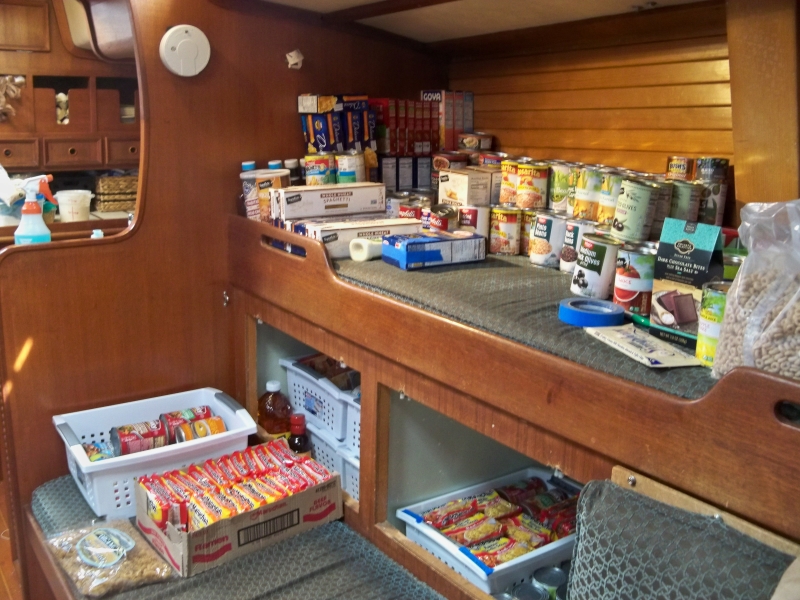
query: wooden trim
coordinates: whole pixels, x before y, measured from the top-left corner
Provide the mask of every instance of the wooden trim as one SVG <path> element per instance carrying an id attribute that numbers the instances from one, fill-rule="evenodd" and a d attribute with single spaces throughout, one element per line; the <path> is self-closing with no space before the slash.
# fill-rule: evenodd
<path id="1" fill-rule="evenodd" d="M 23 24 L 17 23 L 17 27 L 31 28 L 41 31 L 43 44 L 41 45 L 23 46 L 12 44 L 4 44 L 0 43 L 0 50 L 4 50 L 34 52 L 50 52 L 51 48 L 50 31 L 50 26 L 49 3 L 44 0 L 6 0 L 0 7 L 7 6 L 18 6 L 41 9 L 41 22 L 37 24 L 27 22 Z"/>
<path id="2" fill-rule="evenodd" d="M 336 23 L 352 22 L 375 17 L 413 10 L 430 6 L 454 2 L 455 0 L 381 0 L 379 1 L 360 5 L 327 13 L 323 13 L 322 18 L 323 22 Z"/>

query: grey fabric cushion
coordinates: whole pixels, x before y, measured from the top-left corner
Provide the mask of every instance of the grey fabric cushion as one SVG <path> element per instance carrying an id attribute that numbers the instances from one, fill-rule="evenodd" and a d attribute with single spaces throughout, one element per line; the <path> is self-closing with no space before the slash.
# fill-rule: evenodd
<path id="1" fill-rule="evenodd" d="M 587 485 L 581 495 L 578 511 L 577 541 L 573 557 L 568 596 L 569 600 L 722 600 L 769 600 L 781 577 L 793 558 L 726 526 L 722 520 L 690 513 L 621 488 L 609 481 L 594 481 Z"/>

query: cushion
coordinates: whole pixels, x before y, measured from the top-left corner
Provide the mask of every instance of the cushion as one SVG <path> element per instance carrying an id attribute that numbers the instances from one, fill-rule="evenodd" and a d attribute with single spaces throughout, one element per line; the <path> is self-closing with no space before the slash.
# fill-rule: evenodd
<path id="1" fill-rule="evenodd" d="M 761 543 L 727 526 L 722 520 L 685 511 L 622 488 L 609 481 L 592 481 L 584 488 L 579 501 L 576 545 L 573 556 L 568 595 L 569 600 L 657 600 L 664 599 L 687 600 L 770 600 L 782 575 L 794 558 Z"/>

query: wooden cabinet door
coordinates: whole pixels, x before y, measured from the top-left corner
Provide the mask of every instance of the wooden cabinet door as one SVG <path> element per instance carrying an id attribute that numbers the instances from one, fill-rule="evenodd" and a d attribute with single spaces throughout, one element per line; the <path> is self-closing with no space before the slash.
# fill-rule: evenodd
<path id="1" fill-rule="evenodd" d="M 101 139 L 82 139 L 78 140 L 62 139 L 44 139 L 44 166 L 70 166 L 74 165 L 87 166 L 103 165 Z"/>
<path id="2" fill-rule="evenodd" d="M 140 148 L 140 143 L 139 139 L 132 138 L 120 139 L 112 139 L 106 138 L 106 162 L 108 166 L 114 166 L 118 165 L 125 166 L 135 166 L 139 164 Z"/>
<path id="3" fill-rule="evenodd" d="M 0 139 L 0 163 L 6 170 L 17 168 L 36 168 L 39 164 L 39 149 L 38 140 L 34 139 L 28 140 L 4 140 Z"/>

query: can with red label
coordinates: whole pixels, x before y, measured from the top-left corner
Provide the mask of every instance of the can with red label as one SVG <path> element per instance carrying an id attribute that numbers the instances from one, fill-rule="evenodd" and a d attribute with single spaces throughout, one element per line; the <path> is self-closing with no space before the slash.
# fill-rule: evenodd
<path id="1" fill-rule="evenodd" d="M 456 207 L 450 205 L 440 204 L 430 208 L 430 229 L 433 231 L 444 231 L 442 232 L 452 231 L 458 228 L 459 215 Z"/>
<path id="2" fill-rule="evenodd" d="M 422 230 L 429 230 L 430 228 L 431 210 L 431 206 L 423 206 L 421 209 L 421 216 L 420 218 L 422 222 Z"/>
<path id="3" fill-rule="evenodd" d="M 512 156 L 506 153 L 500 152 L 490 152 L 484 151 L 479 154 L 479 159 L 478 164 L 481 166 L 491 165 L 495 165 L 499 166 L 504 160 L 508 160 L 512 158 Z"/>
<path id="4" fill-rule="evenodd" d="M 618 251 L 614 286 L 613 303 L 620 305 L 626 312 L 649 318 L 651 305 L 655 263 L 657 250 L 651 246 L 625 243 Z"/>
<path id="5" fill-rule="evenodd" d="M 489 254 L 515 255 L 519 254 L 522 217 L 522 211 L 514 205 L 491 206 L 490 219 Z"/>
<path id="6" fill-rule="evenodd" d="M 185 423 L 190 423 L 202 419 L 206 419 L 212 417 L 212 412 L 209 406 L 200 406 L 162 414 L 159 418 L 166 426 L 168 437 L 168 443 L 175 443 L 175 431 L 178 426 Z"/>
<path id="7" fill-rule="evenodd" d="M 469 162 L 469 157 L 465 155 L 454 152 L 438 152 L 433 154 L 432 169 L 437 172 L 443 170 L 462 169 L 466 168 Z"/>
<path id="8" fill-rule="evenodd" d="M 459 228 L 476 233 L 488 238 L 489 234 L 489 222 L 490 208 L 487 206 L 464 206 L 458 208 L 459 214 Z"/>
<path id="9" fill-rule="evenodd" d="M 520 240 L 520 255 L 529 256 L 529 247 L 532 227 L 535 220 L 536 212 L 534 209 L 522 209 L 522 213 L 521 216 L 522 220 Z"/>
<path id="10" fill-rule="evenodd" d="M 214 416 L 207 419 L 198 420 L 191 423 L 185 423 L 179 426 L 175 431 L 177 444 L 196 439 L 199 439 L 227 431 L 227 428 L 222 418 L 218 416 Z"/>
<path id="11" fill-rule="evenodd" d="M 690 181 L 695 178 L 695 159 L 687 157 L 673 156 L 668 158 L 667 164 L 667 168 L 665 176 L 667 180 L 679 180 Z"/>
<path id="12" fill-rule="evenodd" d="M 421 203 L 415 202 L 411 202 L 407 203 L 403 203 L 399 205 L 398 217 L 403 218 L 422 219 L 422 211 L 423 207 Z"/>
<path id="13" fill-rule="evenodd" d="M 110 440 L 116 456 L 126 455 L 161 447 L 168 445 L 168 435 L 165 423 L 160 420 L 156 420 L 113 427 L 110 431 Z"/>

